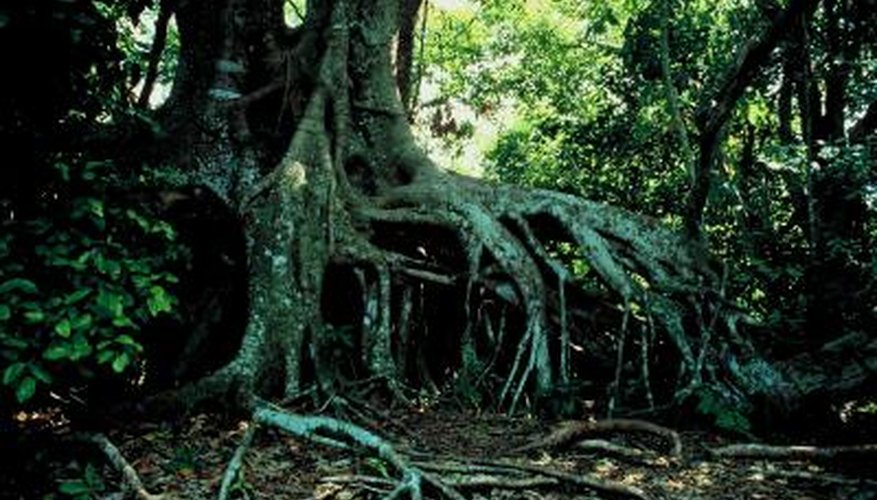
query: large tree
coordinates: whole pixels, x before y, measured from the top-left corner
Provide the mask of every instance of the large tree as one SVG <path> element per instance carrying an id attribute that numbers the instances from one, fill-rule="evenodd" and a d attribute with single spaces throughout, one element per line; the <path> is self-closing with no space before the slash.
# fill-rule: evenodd
<path id="1" fill-rule="evenodd" d="M 411 33 L 419 2 L 412 0 L 309 0 L 296 25 L 286 24 L 282 0 L 162 1 L 141 106 L 148 102 L 171 16 L 176 20 L 181 44 L 169 100 L 141 121 L 153 125 L 151 134 L 103 129 L 82 146 L 86 153 L 112 154 L 133 164 L 143 161 L 176 182 L 175 192 L 161 194 L 166 205 L 193 199 L 226 214 L 220 232 L 241 237 L 247 291 L 243 334 L 230 359 L 203 363 L 207 346 L 234 338 L 234 323 L 215 322 L 202 343 L 203 326 L 195 329 L 179 352 L 174 373 L 198 373 L 190 365 L 213 365 L 170 395 L 170 400 L 190 405 L 230 395 L 246 409 L 265 396 L 295 397 L 310 389 L 327 396 L 352 379 L 379 381 L 393 397 L 406 398 L 406 387 L 442 386 L 451 382 L 503 409 L 514 409 L 526 394 L 542 402 L 574 393 L 604 400 L 609 408 L 645 409 L 692 400 L 710 401 L 714 412 L 749 412 L 760 399 L 785 406 L 826 387 L 832 370 L 818 371 L 809 357 L 769 364 L 748 337 L 746 315 L 725 297 L 723 277 L 702 246 L 648 218 L 564 194 L 494 184 L 441 171 L 415 143 L 401 95 L 410 95 Z M 830 345 L 827 354 L 839 359 L 863 344 L 858 337 Z M 855 385 L 869 374 L 865 368 L 846 371 L 836 387 Z"/>
<path id="2" fill-rule="evenodd" d="M 730 306 L 705 253 L 648 218 L 556 193 L 496 185 L 440 171 L 416 145 L 396 85 L 411 57 L 394 58 L 398 26 L 411 26 L 417 9 L 401 8 L 399 0 L 309 2 L 300 26 L 285 25 L 281 1 L 231 0 L 222 3 L 185 1 L 175 5 L 181 48 L 172 96 L 158 113 L 168 137 L 162 145 L 163 161 L 184 170 L 189 183 L 213 192 L 238 216 L 246 239 L 249 299 L 247 325 L 239 351 L 226 366 L 181 390 L 187 403 L 232 392 L 245 406 L 274 386 L 291 398 L 311 383 L 330 393 L 340 379 L 376 376 L 397 396 L 405 383 L 420 385 L 447 382 L 453 372 L 479 390 L 498 388 L 494 403 L 514 407 L 524 393 L 546 396 L 579 380 L 613 385 L 611 403 L 638 407 L 669 401 L 709 386 L 733 402 L 760 392 L 776 397 L 781 381 L 744 338 L 735 334 L 739 313 Z M 584 280 L 570 269 L 583 261 L 591 271 Z M 349 344 L 337 343 L 339 334 L 353 340 Z"/>

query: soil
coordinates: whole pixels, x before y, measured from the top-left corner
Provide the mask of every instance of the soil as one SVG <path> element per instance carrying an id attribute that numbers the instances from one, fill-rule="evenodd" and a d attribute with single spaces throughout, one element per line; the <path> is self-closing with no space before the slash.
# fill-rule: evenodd
<path id="1" fill-rule="evenodd" d="M 599 437 L 630 449 L 646 449 L 645 459 L 570 448 L 531 450 L 525 454 L 513 450 L 541 439 L 556 428 L 539 419 L 438 408 L 395 409 L 390 417 L 385 413 L 359 408 L 357 423 L 388 440 L 413 463 L 426 462 L 438 467 L 450 464 L 516 464 L 550 469 L 574 475 L 595 477 L 639 488 L 651 499 L 877 499 L 877 469 L 868 460 L 790 461 L 743 459 L 711 459 L 707 450 L 731 443 L 726 438 L 703 432 L 681 432 L 682 454 L 679 458 L 666 456 L 667 446 L 659 436 L 618 433 Z M 291 436 L 276 429 L 260 428 L 244 459 L 242 472 L 234 486 L 231 498 L 262 499 L 353 499 L 384 498 L 395 485 L 395 476 L 384 462 L 360 452 L 334 449 Z M 146 489 L 167 499 L 216 499 L 227 467 L 249 424 L 245 421 L 203 412 L 175 422 L 128 424 L 106 434 L 140 476 Z M 107 498 L 122 489 L 120 476 L 97 451 L 81 445 L 63 444 L 70 431 L 63 422 L 45 423 L 41 432 L 31 430 L 6 434 L 16 437 L 0 445 L 5 466 L 0 471 L 0 498 L 69 498 L 59 491 L 64 482 L 85 482 L 91 473 L 90 491 L 77 498 Z M 618 495 L 540 478 L 544 484 L 518 485 L 517 490 L 494 486 L 458 487 L 467 499 L 535 499 L 622 498 Z M 434 472 L 449 481 L 466 477 L 484 479 L 485 473 L 454 474 L 446 472 Z"/>

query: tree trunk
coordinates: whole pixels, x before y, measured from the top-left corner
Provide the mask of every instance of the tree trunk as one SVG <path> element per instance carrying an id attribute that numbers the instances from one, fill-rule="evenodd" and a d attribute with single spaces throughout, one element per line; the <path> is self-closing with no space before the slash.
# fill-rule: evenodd
<path id="1" fill-rule="evenodd" d="M 185 404 L 231 395 L 246 408 L 258 397 L 277 394 L 292 398 L 310 388 L 329 395 L 350 379 L 374 378 L 400 398 L 408 385 L 468 387 L 498 407 L 513 410 L 525 394 L 543 401 L 578 383 L 611 388 L 594 396 L 629 410 L 685 400 L 703 390 L 722 395 L 729 405 L 746 407 L 757 397 L 787 401 L 790 387 L 783 375 L 763 359 L 737 327 L 743 315 L 723 297 L 722 285 L 702 249 L 648 218 L 560 193 L 495 185 L 441 171 L 415 146 L 393 74 L 391 46 L 399 24 L 399 0 L 340 0 L 310 3 L 304 24 L 293 30 L 279 24 L 279 4 L 265 0 L 227 0 L 222 3 L 182 2 L 177 10 L 182 47 L 176 87 L 162 117 L 178 132 L 170 154 L 188 174 L 190 182 L 215 191 L 239 216 L 247 241 L 249 288 L 248 320 L 239 351 L 227 365 L 174 394 Z M 572 255 L 558 250 L 565 246 L 577 249 Z"/>

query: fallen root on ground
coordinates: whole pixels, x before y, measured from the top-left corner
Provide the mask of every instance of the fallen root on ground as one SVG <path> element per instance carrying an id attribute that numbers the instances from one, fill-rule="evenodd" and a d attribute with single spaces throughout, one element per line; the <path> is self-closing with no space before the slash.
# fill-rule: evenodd
<path id="1" fill-rule="evenodd" d="M 750 458 L 785 460 L 826 459 L 854 457 L 877 456 L 877 444 L 871 444 L 848 446 L 819 447 L 813 446 L 780 446 L 757 444 L 736 444 L 710 450 L 713 457 Z"/>
<path id="2" fill-rule="evenodd" d="M 576 443 L 581 447 L 598 451 L 603 451 L 629 458 L 641 459 L 648 455 L 648 452 L 599 440 L 581 440 L 588 436 L 613 432 L 641 432 L 656 435 L 670 442 L 669 456 L 680 457 L 682 452 L 681 440 L 677 432 L 673 430 L 647 421 L 630 419 L 609 419 L 597 421 L 580 421 L 568 422 L 553 432 L 549 436 L 513 450 L 514 454 L 536 450 L 549 449 L 570 446 Z"/>
<path id="3" fill-rule="evenodd" d="M 243 457 L 252 443 L 254 434 L 259 426 L 275 427 L 299 437 L 334 448 L 366 451 L 387 463 L 396 474 L 394 479 L 361 475 L 348 475 L 323 478 L 322 482 L 354 485 L 363 490 L 379 494 L 385 499 L 408 498 L 420 500 L 426 492 L 430 498 L 466 499 L 461 491 L 492 489 L 517 490 L 531 488 L 541 488 L 561 485 L 594 491 L 623 498 L 648 499 L 647 493 L 638 488 L 588 475 L 575 475 L 545 467 L 507 462 L 458 460 L 454 459 L 412 461 L 388 442 L 375 434 L 353 423 L 326 416 L 311 416 L 292 413 L 273 406 L 261 405 L 254 411 L 252 422 L 228 466 L 223 478 L 219 499 L 226 500 L 243 463 Z"/>
<path id="4" fill-rule="evenodd" d="M 136 471 L 124 457 L 119 450 L 104 434 L 97 433 L 95 434 L 80 434 L 75 436 L 76 440 L 96 445 L 114 468 L 118 470 L 122 475 L 124 488 L 123 497 L 127 497 L 132 494 L 139 500 L 161 500 L 164 496 L 153 494 L 147 491 Z"/>
<path id="5" fill-rule="evenodd" d="M 421 469 L 453 474 L 457 477 L 448 481 L 460 488 L 485 488 L 518 489 L 563 484 L 601 492 L 624 498 L 649 499 L 649 495 L 641 489 L 614 481 L 606 480 L 590 475 L 572 474 L 545 467 L 501 461 L 447 461 L 443 462 L 415 462 Z"/>

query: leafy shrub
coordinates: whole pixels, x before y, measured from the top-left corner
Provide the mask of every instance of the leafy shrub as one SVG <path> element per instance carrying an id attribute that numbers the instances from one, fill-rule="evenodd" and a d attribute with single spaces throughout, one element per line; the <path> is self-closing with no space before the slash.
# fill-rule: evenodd
<path id="1" fill-rule="evenodd" d="M 43 189 L 35 206 L 23 221 L 12 207 L 0 220 L 0 370 L 4 389 L 0 394 L 0 400 L 14 395 L 19 406 L 51 391 L 61 394 L 98 376 L 132 375 L 131 368 L 143 350 L 139 337 L 144 326 L 155 317 L 174 314 L 177 301 L 171 290 L 178 278 L 169 270 L 184 254 L 171 225 L 140 207 L 122 192 L 114 191 L 121 183 L 109 162 L 67 164 L 56 162 L 52 181 Z"/>

